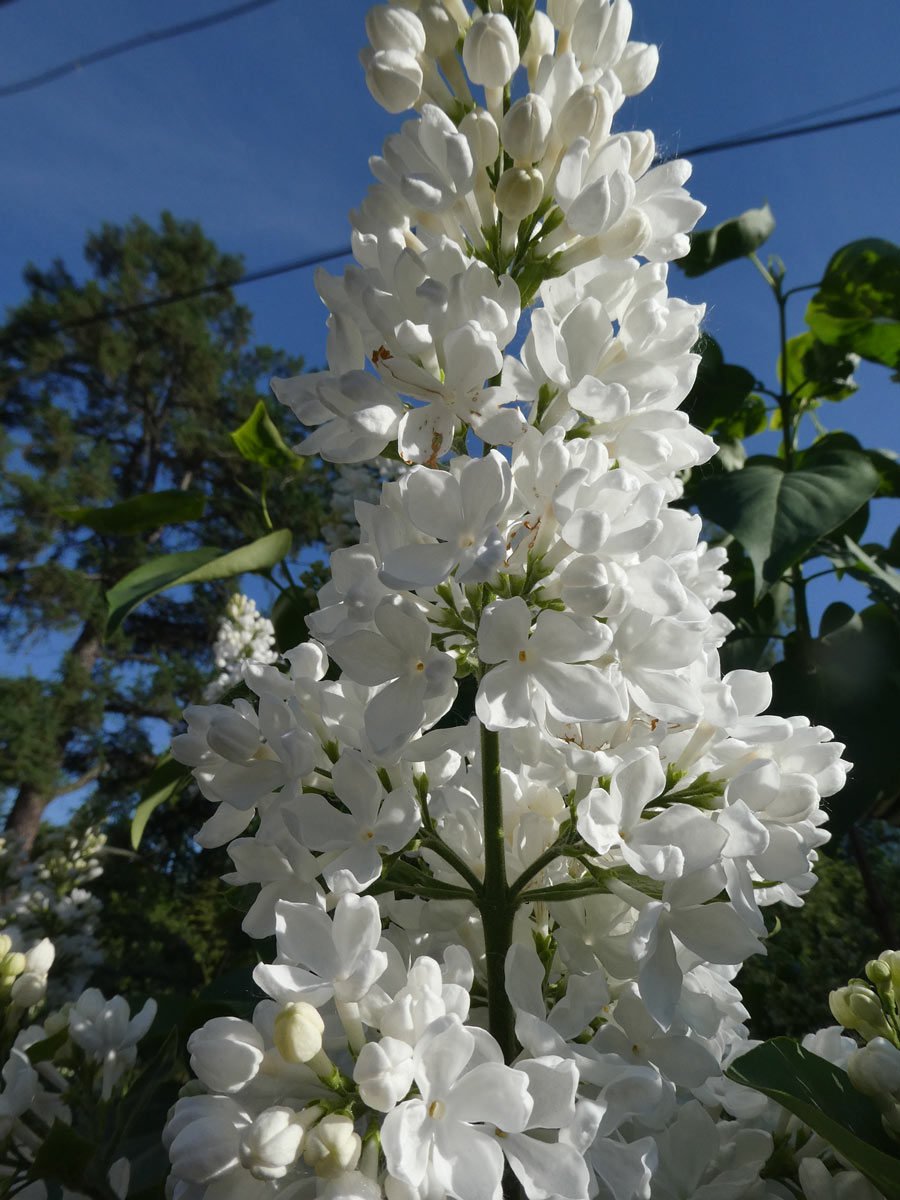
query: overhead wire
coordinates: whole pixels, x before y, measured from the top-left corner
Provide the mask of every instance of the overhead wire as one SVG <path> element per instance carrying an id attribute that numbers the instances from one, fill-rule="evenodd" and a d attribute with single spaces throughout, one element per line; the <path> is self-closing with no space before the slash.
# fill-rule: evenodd
<path id="1" fill-rule="evenodd" d="M 675 154 L 665 156 L 665 161 L 677 157 L 695 158 L 701 155 L 792 138 L 900 115 L 900 105 L 875 111 L 778 131 L 748 136 L 736 136 L 684 150 L 680 150 Z"/>
<path id="2" fill-rule="evenodd" d="M 9 84 L 0 85 L 0 98 L 4 98 L 37 88 L 96 63 L 149 45 L 199 31 L 244 15 L 272 4 L 278 0 L 245 0 L 244 3 L 192 20 L 150 31 L 136 36 L 86 53 L 26 78 Z"/>
<path id="3" fill-rule="evenodd" d="M 338 258 L 349 257 L 353 250 L 349 245 L 245 273 L 233 279 L 213 283 L 120 308 L 103 310 L 72 322 L 48 324 L 46 331 L 50 333 L 67 332 L 102 322 L 113 320 L 268 278 L 292 272 Z M 693 158 L 706 154 L 798 137 L 900 115 L 900 105 L 872 112 L 765 133 L 738 135 L 659 157 L 657 161 L 664 162 L 677 157 Z M 253 0 L 253 6 L 257 7 L 275 0 Z M 885 94 L 898 89 L 885 89 L 881 94 Z M 241 5 L 245 9 L 251 6 Z"/>

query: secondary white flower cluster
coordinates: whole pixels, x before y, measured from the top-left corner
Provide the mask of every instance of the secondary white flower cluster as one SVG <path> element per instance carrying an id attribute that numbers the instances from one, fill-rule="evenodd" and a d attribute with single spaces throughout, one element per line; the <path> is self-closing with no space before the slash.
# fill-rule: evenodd
<path id="1" fill-rule="evenodd" d="M 36 1200 L 48 1196 L 38 1155 L 49 1132 L 56 1123 L 73 1124 L 73 1111 L 86 1129 L 99 1126 L 109 1103 L 126 1083 L 137 1059 L 137 1044 L 150 1028 L 156 1013 L 156 1002 L 150 999 L 133 1018 L 126 1000 L 118 995 L 109 1000 L 93 987 L 37 1021 L 35 1014 L 47 995 L 47 978 L 54 961 L 54 944 L 45 937 L 24 954 L 14 951 L 7 935 L 0 935 L 0 1043 L 3 1049 L 2 1086 L 0 1090 L 0 1186 L 10 1194 L 26 1194 Z M 129 1191 L 130 1163 L 126 1157 L 113 1162 L 107 1180 L 113 1195 L 123 1200 Z M 73 1200 L 79 1200 L 78 1192 L 66 1191 Z M 59 1169 L 60 1163 L 43 1164 Z"/>
<path id="2" fill-rule="evenodd" d="M 746 1093 L 722 1080 L 723 1063 L 746 1045 L 745 1010 L 732 981 L 746 957 L 765 950 L 764 906 L 802 903 L 825 832 L 820 800 L 841 788 L 848 766 L 827 730 L 765 713 L 772 694 L 767 676 L 741 670 L 722 677 L 717 653 L 730 627 L 712 608 L 728 594 L 723 553 L 700 542 L 700 519 L 677 507 L 679 472 L 710 459 L 715 446 L 677 410 L 694 381 L 700 308 L 668 297 L 666 261 L 681 255 L 702 208 L 685 193 L 686 163 L 655 166 L 652 134 L 611 131 L 619 106 L 653 77 L 656 49 L 629 41 L 629 0 L 548 0 L 546 13 L 513 1 L 470 8 L 458 0 L 405 0 L 370 11 L 364 64 L 372 93 L 392 111 L 417 110 L 372 163 L 378 181 L 353 217 L 355 266 L 316 283 L 329 309 L 328 370 L 272 384 L 311 432 L 299 449 L 337 463 L 398 456 L 410 469 L 356 507 L 360 542 L 335 551 L 308 642 L 286 654 L 288 669 L 247 663 L 242 676 L 258 700 L 191 707 L 173 749 L 215 808 L 197 837 L 202 846 L 229 845 L 233 883 L 260 888 L 243 924 L 250 937 L 277 936 L 277 960 L 254 971 L 263 996 L 250 1021 L 220 1016 L 191 1037 L 193 1068 L 205 1092 L 180 1099 L 167 1126 L 173 1200 L 292 1195 L 398 1200 L 647 1199 L 757 1200 L 794 1195 L 762 1174 L 775 1142 Z"/>
<path id="3" fill-rule="evenodd" d="M 17 949 L 43 938 L 52 939 L 55 954 L 54 971 L 49 983 L 50 1004 L 60 1004 L 83 989 L 93 970 L 103 959 L 96 935 L 97 923 L 102 910 L 101 902 L 89 891 L 89 885 L 102 874 L 100 855 L 107 840 L 105 834 L 94 828 L 88 828 L 78 836 L 63 829 L 49 830 L 42 838 L 42 852 L 30 861 L 23 861 L 20 850 L 14 839 L 0 838 L 0 929 L 10 936 Z"/>
<path id="4" fill-rule="evenodd" d="M 213 650 L 215 666 L 219 674 L 204 690 L 204 700 L 210 703 L 240 681 L 243 664 L 248 661 L 269 664 L 277 661 L 274 627 L 269 619 L 260 614 L 254 600 L 239 592 L 231 596 L 221 620 Z"/>

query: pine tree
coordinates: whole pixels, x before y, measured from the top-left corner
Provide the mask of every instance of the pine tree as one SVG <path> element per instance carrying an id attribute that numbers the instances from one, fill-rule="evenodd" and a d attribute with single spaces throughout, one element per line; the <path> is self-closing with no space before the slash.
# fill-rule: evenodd
<path id="1" fill-rule="evenodd" d="M 82 283 L 57 259 L 47 271 L 30 264 L 23 273 L 30 294 L 0 329 L 0 559 L 0 630 L 8 645 L 32 638 L 63 646 L 53 678 L 4 677 L 0 722 L 0 785 L 12 800 L 6 825 L 30 847 L 48 802 L 97 778 L 103 791 L 122 800 L 153 762 L 152 722 L 175 720 L 184 704 L 197 699 L 209 672 L 209 649 L 229 587 L 224 583 L 194 586 L 189 596 L 165 591 L 139 607 L 113 635 L 105 636 L 106 590 L 151 556 L 212 545 L 227 551 L 267 533 L 265 516 L 246 494 L 259 492 L 264 468 L 243 459 L 227 435 L 249 418 L 270 374 L 294 375 L 303 364 L 274 349 L 253 344 L 251 313 L 237 302 L 229 283 L 242 273 L 242 259 L 220 252 L 197 225 L 163 213 L 157 229 L 137 217 L 123 227 L 108 225 L 87 237 L 84 253 L 91 275 Z M 91 529 L 72 517 L 79 507 L 101 508 L 159 491 L 179 491 L 196 497 L 194 519 L 130 533 Z M 323 508 L 325 477 L 307 468 L 283 486 L 269 486 L 269 518 L 295 531 L 295 547 L 315 538 Z M 110 319 L 96 319 L 100 314 L 211 286 L 217 290 Z"/>

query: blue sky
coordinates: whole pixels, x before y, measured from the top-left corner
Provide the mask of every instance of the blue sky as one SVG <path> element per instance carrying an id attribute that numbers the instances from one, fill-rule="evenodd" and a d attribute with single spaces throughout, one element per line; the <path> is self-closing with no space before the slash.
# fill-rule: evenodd
<path id="1" fill-rule="evenodd" d="M 136 214 L 153 221 L 164 207 L 179 217 L 197 219 L 224 250 L 242 253 L 252 269 L 348 244 L 347 211 L 358 203 L 371 179 L 366 162 L 401 120 L 379 110 L 367 92 L 356 54 L 364 42 L 365 0 L 283 0 L 201 33 L 139 49 L 21 95 L 0 99 L 3 162 L 0 191 L 0 306 L 22 300 L 21 267 L 29 259 L 43 266 L 58 255 L 78 274 L 84 235 L 105 221 L 121 222 Z M 660 44 L 661 67 L 650 89 L 623 109 L 622 125 L 653 129 L 663 149 L 677 151 L 899 83 L 900 5 L 894 0 L 816 0 L 634 0 L 634 38 Z M 835 248 L 862 236 L 878 236 L 900 243 L 900 117 L 819 135 L 697 158 L 690 190 L 709 207 L 702 224 L 714 224 L 768 198 L 779 225 L 765 250 L 785 259 L 791 285 L 816 281 Z M 229 0 L 20 0 L 0 7 L 0 83 L 11 82 L 102 45 L 213 12 Z M 775 310 L 752 266 L 741 262 L 693 282 L 672 269 L 671 291 L 709 306 L 705 327 L 722 343 L 727 358 L 772 379 L 776 349 Z M 324 363 L 325 315 L 308 269 L 243 287 L 239 295 L 255 314 L 257 338 L 304 355 L 311 366 Z M 858 396 L 821 414 L 826 424 L 855 432 L 868 445 L 900 447 L 897 388 L 879 368 L 862 368 Z M 876 533 L 886 537 L 900 519 L 897 502 L 882 500 Z M 793 311 L 793 332 L 800 332 L 804 300 Z"/>

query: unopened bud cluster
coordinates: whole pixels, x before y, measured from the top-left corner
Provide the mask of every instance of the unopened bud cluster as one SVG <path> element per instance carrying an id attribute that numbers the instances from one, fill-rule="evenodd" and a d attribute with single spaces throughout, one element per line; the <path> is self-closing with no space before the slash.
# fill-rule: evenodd
<path id="1" fill-rule="evenodd" d="M 851 979 L 847 986 L 830 993 L 829 1002 L 832 1013 L 843 1026 L 859 1034 L 867 1043 L 851 1055 L 847 1064 L 847 1071 L 854 1086 L 860 1091 L 873 1097 L 881 1110 L 883 1124 L 891 1135 L 900 1139 L 900 950 L 886 950 L 865 965 L 865 979 Z"/>

